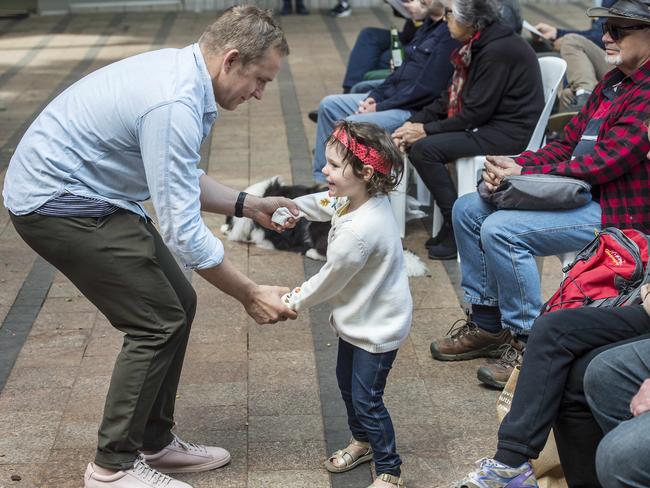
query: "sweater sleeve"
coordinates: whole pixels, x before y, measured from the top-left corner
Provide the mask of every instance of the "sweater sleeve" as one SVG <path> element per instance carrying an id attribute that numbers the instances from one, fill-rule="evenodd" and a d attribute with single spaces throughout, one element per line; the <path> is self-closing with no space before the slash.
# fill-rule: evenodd
<path id="1" fill-rule="evenodd" d="M 453 71 L 453 67 L 450 61 L 450 54 L 457 44 L 448 34 L 445 39 L 436 44 L 425 65 L 417 78 L 410 83 L 404 90 L 397 90 L 394 96 L 378 102 L 376 108 L 378 112 L 397 108 L 406 109 L 420 107 L 434 100 L 447 87 Z"/>
<path id="2" fill-rule="evenodd" d="M 328 191 L 305 195 L 294 199 L 293 201 L 304 214 L 304 217 L 311 221 L 322 221 L 320 222 L 330 221 L 337 209 L 344 203 L 344 199 L 330 196 Z"/>
<path id="3" fill-rule="evenodd" d="M 364 266 L 368 257 L 368 252 L 365 243 L 352 229 L 346 227 L 337 230 L 334 239 L 328 244 L 327 261 L 318 273 L 283 297 L 284 302 L 290 308 L 297 311 L 308 308 L 327 301 L 337 295 Z"/>
<path id="4" fill-rule="evenodd" d="M 495 60 L 484 59 L 476 68 L 475 74 L 462 93 L 462 104 L 460 112 L 454 117 L 429 122 L 424 124 L 424 130 L 429 135 L 445 132 L 462 131 L 482 126 L 489 122 L 492 118 L 503 97 L 503 93 L 506 88 L 510 70 L 508 64 Z"/>

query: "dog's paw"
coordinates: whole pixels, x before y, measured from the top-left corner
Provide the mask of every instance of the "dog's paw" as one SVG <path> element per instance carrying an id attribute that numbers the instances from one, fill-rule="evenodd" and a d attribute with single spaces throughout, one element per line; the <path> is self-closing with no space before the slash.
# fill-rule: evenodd
<path id="1" fill-rule="evenodd" d="M 221 233 L 225 235 L 228 235 L 230 228 L 231 227 L 227 224 L 223 224 L 220 228 Z"/>
<path id="2" fill-rule="evenodd" d="M 319 261 L 326 261 L 326 257 L 319 253 L 316 249 L 312 248 L 308 250 L 307 250 L 305 254 L 305 256 L 311 259 Z"/>

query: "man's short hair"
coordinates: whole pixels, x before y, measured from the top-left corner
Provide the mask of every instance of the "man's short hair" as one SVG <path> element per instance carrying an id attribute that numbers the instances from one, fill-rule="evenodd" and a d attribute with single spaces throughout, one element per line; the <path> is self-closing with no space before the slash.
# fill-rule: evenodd
<path id="1" fill-rule="evenodd" d="M 289 54 L 288 44 L 281 28 L 272 17 L 272 12 L 252 5 L 231 6 L 221 16 L 204 31 L 199 40 L 200 46 L 208 53 L 221 53 L 235 48 L 239 51 L 243 65 L 253 62 L 263 57 L 270 48 L 276 49 L 284 56 Z"/>

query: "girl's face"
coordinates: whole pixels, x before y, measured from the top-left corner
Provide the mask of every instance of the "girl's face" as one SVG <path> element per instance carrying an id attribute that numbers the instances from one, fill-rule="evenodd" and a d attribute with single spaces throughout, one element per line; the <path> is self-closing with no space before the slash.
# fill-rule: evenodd
<path id="1" fill-rule="evenodd" d="M 360 198 L 367 194 L 366 183 L 363 179 L 359 178 L 355 175 L 351 166 L 346 165 L 342 162 L 343 156 L 341 146 L 337 143 L 332 143 L 327 145 L 325 153 L 327 163 L 321 172 L 326 176 L 330 195 L 338 197 L 347 197 L 353 200 Z"/>

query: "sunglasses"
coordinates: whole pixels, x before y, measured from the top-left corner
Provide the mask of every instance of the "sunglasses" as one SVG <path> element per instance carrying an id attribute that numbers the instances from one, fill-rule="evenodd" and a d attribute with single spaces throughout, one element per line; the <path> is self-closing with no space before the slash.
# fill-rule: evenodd
<path id="1" fill-rule="evenodd" d="M 624 26 L 612 24 L 606 22 L 602 24 L 603 34 L 608 34 L 615 41 L 617 41 L 629 34 L 629 31 L 640 30 L 646 29 L 650 28 L 650 24 L 640 24 L 636 25 Z"/>

